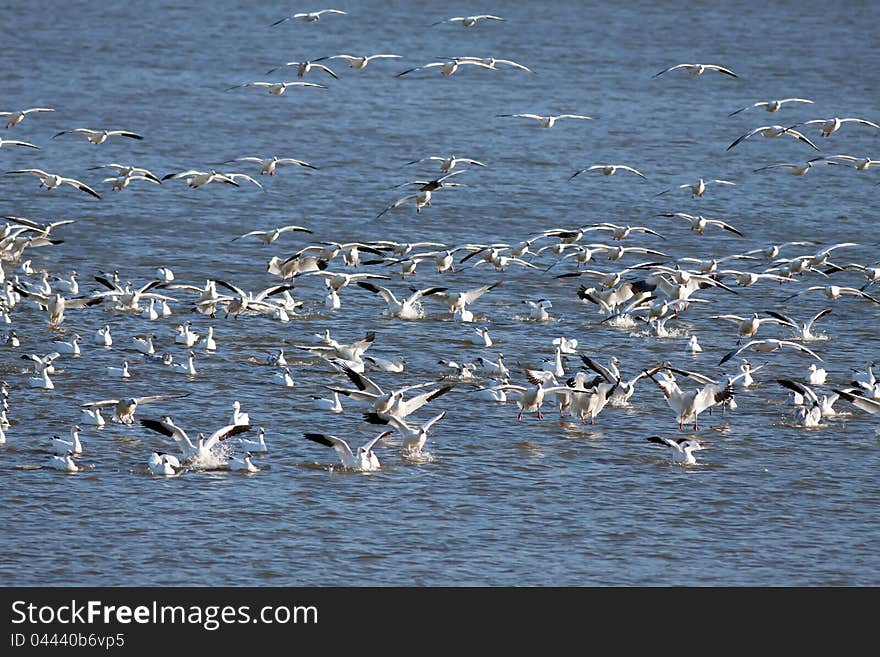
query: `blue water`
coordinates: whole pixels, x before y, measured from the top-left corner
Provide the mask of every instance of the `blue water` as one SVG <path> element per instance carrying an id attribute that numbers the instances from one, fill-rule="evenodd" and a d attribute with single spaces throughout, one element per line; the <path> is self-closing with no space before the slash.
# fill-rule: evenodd
<path id="1" fill-rule="evenodd" d="M 880 10 L 875 4 L 779 3 L 766 12 L 749 2 L 597 4 L 566 1 L 505 6 L 367 1 L 339 7 L 349 14 L 269 27 L 289 10 L 286 3 L 160 3 L 10 2 L 0 7 L 4 36 L 3 109 L 54 107 L 1 134 L 42 147 L 0 149 L 3 171 L 37 167 L 83 180 L 103 194 L 99 201 L 70 187 L 46 192 L 32 175 L 0 175 L 1 212 L 41 221 L 75 219 L 52 232 L 64 243 L 26 251 L 36 269 L 79 274 L 85 294 L 102 290 L 92 276 L 118 270 L 123 281 L 146 284 L 160 265 L 172 268 L 178 282 L 200 286 L 213 277 L 256 291 L 279 281 L 266 272 L 267 260 L 322 241 L 429 240 L 449 244 L 518 242 L 547 230 L 607 222 L 650 226 L 667 239 L 638 235 L 624 241 L 679 257 L 719 257 L 796 239 L 818 243 L 783 251 L 787 258 L 841 242 L 859 243 L 833 252 L 832 262 L 869 264 L 878 258 L 874 217 L 880 170 L 819 165 L 802 178 L 758 166 L 802 162 L 818 153 L 794 139 L 749 139 L 727 152 L 731 141 L 758 126 L 838 116 L 880 120 L 880 55 L 874 46 Z M 394 267 L 359 267 L 392 276 L 392 290 L 438 285 L 458 290 L 503 280 L 472 307 L 497 344 L 488 350 L 466 344 L 473 327 L 450 320 L 441 302 L 425 301 L 428 318 L 415 322 L 382 317 L 382 300 L 354 286 L 341 291 L 342 309 L 328 311 L 318 277 L 298 276 L 293 295 L 305 305 L 288 324 L 260 316 L 212 319 L 191 312 L 193 294 L 173 290 L 172 316 L 153 322 L 103 305 L 67 313 L 60 332 L 48 329 L 45 315 L 25 300 L 10 315 L 21 347 L 0 346 L 0 373 L 10 385 L 8 442 L 0 447 L 0 518 L 3 528 L 0 585 L 758 585 L 877 586 L 878 419 L 838 401 L 840 415 L 811 430 L 793 426 L 789 394 L 772 379 L 804 377 L 811 358 L 791 351 L 746 355 L 754 365 L 767 363 L 751 388 L 738 390 L 735 412 L 701 416 L 699 465 L 684 467 L 644 439 L 649 435 L 686 436 L 656 386 L 642 380 L 628 408 L 605 408 L 594 426 L 577 425 L 545 404 L 545 419 L 516 420 L 516 405 L 478 401 L 465 381 L 415 414 L 421 422 L 446 409 L 425 445 L 433 458 L 420 464 L 404 460 L 397 439 L 378 447 L 379 473 L 340 473 L 335 452 L 303 439 L 303 432 L 328 432 L 358 444 L 379 432 L 359 417 L 366 405 L 346 399 L 339 417 L 312 409 L 310 396 L 349 382 L 301 349 L 326 327 L 342 342 L 377 333 L 368 354 L 408 359 L 404 374 L 370 374 L 384 386 L 414 384 L 447 374 L 437 359 L 472 360 L 504 353 L 515 384 L 553 353 L 553 337 L 577 338 L 582 351 L 604 362 L 616 354 L 626 375 L 665 361 L 715 377 L 738 373 L 740 358 L 716 365 L 736 343 L 736 327 L 708 316 L 775 309 L 804 319 L 830 304 L 818 293 L 783 299 L 825 279 L 814 273 L 783 286 L 765 281 L 732 294 L 709 290 L 660 337 L 599 323 L 605 318 L 575 295 L 592 278 L 553 279 L 575 267 L 570 258 L 546 273 L 516 266 L 500 273 L 487 266 L 436 274 L 427 261 L 404 283 Z M 170 415 L 192 435 L 226 424 L 235 398 L 266 433 L 270 453 L 256 457 L 261 473 L 187 471 L 169 480 L 148 474 L 147 457 L 167 444 L 139 425 L 83 429 L 83 471 L 69 476 L 43 467 L 50 436 L 68 434 L 83 402 L 124 396 L 184 393 L 188 398 L 142 406 L 137 418 Z M 848 386 L 851 371 L 876 358 L 878 306 L 863 299 L 844 298 L 816 325 L 830 340 L 809 344 L 824 360 L 830 386 Z M 135 163 L 160 175 L 190 169 L 246 172 L 264 184 L 190 189 L 180 179 L 112 191 L 94 166 L 108 162 Z M 255 88 L 226 89 L 252 80 L 295 80 L 295 71 L 264 72 L 287 61 L 346 53 L 401 53 L 357 71 L 330 59 L 339 80 L 314 71 L 305 78 L 329 89 L 294 88 L 277 97 Z M 405 166 L 411 159 L 453 153 L 487 163 L 454 179 L 468 186 L 435 192 L 432 205 L 417 215 L 411 203 L 374 218 L 407 191 L 392 186 L 437 175 L 436 164 Z M 189 378 L 143 362 L 129 338 L 152 331 L 158 348 L 185 359 L 173 327 L 189 319 L 199 334 L 214 326 L 217 354 L 195 347 L 198 376 Z M 880 157 L 880 129 L 848 123 L 826 141 L 814 125 L 802 128 L 824 153 Z M 50 352 L 53 337 L 84 336 L 82 357 L 60 356 L 53 392 L 30 388 L 24 354 Z M 434 69 L 394 78 L 402 70 L 453 56 L 508 57 L 536 71 L 463 69 L 447 79 Z M 744 239 L 718 229 L 697 237 L 683 221 L 655 216 L 676 211 L 722 218 L 745 233 Z M 306 160 L 319 170 L 284 167 L 271 179 L 235 157 L 274 154 Z M 288 233 L 270 246 L 233 238 L 251 229 L 290 224 L 306 225 L 315 233 Z M 76 127 L 126 129 L 145 136 L 91 145 L 80 135 L 51 136 Z M 255 362 L 283 347 L 297 384 L 289 389 L 270 384 L 274 368 Z M 736 181 L 693 200 L 682 190 L 654 196 L 700 177 Z M 679 62 L 718 63 L 739 77 L 675 71 L 653 79 L 658 71 Z M 547 131 L 513 113 L 586 113 L 593 121 L 563 120 Z M 629 164 L 648 176 L 583 174 L 568 182 L 577 169 L 605 162 Z M 467 28 L 429 23 L 484 10 L 507 18 Z M 524 299 L 551 299 L 553 322 L 523 322 Z M 755 108 L 729 118 L 728 113 L 762 99 L 813 98 L 771 114 Z M 108 379 L 104 368 L 129 358 L 134 376 L 124 383 Z M 90 341 L 103 324 L 111 325 L 115 345 L 106 351 Z M 848 270 L 832 277 L 840 285 L 863 285 L 862 275 Z M 683 351 L 692 331 L 706 350 L 694 358 Z M 602 272 L 641 261 L 632 255 L 619 262 L 593 261 Z M 791 337 L 787 328 L 766 324 L 757 337 Z M 4 260 L 5 276 L 35 281 Z M 556 257 L 546 251 L 533 260 L 543 271 Z M 581 364 L 576 356 L 567 359 L 566 377 Z M 611 242 L 596 231 L 581 242 Z M 764 263 L 729 262 L 759 271 Z M 353 271 L 336 258 L 329 269 Z"/>

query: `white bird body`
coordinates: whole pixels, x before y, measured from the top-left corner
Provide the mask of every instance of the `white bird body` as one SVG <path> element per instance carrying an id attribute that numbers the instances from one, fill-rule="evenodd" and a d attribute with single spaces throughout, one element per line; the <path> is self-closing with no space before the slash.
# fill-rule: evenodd
<path id="1" fill-rule="evenodd" d="M 710 64 L 695 64 L 683 63 L 666 68 L 653 76 L 655 78 L 674 70 L 683 69 L 695 77 L 701 75 L 706 71 L 713 71 L 733 77 L 739 77 L 731 70 L 718 65 Z"/>
<path id="2" fill-rule="evenodd" d="M 358 448 L 356 453 L 352 451 L 347 442 L 333 435 L 314 433 L 305 433 L 304 437 L 309 440 L 333 448 L 339 456 L 344 468 L 354 470 L 367 472 L 379 470 L 381 466 L 378 458 L 372 450 L 378 441 L 393 433 L 392 431 L 385 431 Z"/>
<path id="3" fill-rule="evenodd" d="M 251 461 L 252 456 L 248 451 L 243 458 L 231 457 L 226 464 L 230 471 L 246 472 L 251 473 L 259 472 L 260 468 Z"/>
<path id="4" fill-rule="evenodd" d="M 285 367 L 283 370 L 273 373 L 272 378 L 273 383 L 287 387 L 294 387 L 294 381 L 291 375 L 289 367 Z"/>
<path id="5" fill-rule="evenodd" d="M 58 456 L 63 456 L 69 453 L 75 454 L 83 454 L 83 448 L 79 436 L 80 426 L 76 426 L 71 429 L 70 436 L 70 440 L 66 440 L 56 436 L 53 437 L 52 442 L 54 454 Z"/>
<path id="6" fill-rule="evenodd" d="M 105 424 L 105 420 L 101 413 L 100 407 L 97 407 L 92 410 L 88 408 L 83 408 L 81 411 L 80 423 L 98 427 L 103 427 Z"/>
<path id="7" fill-rule="evenodd" d="M 224 462 L 220 448 L 221 441 L 250 430 L 250 426 L 242 425 L 226 425 L 215 431 L 206 439 L 202 433 L 197 434 L 197 444 L 192 441 L 184 430 L 175 424 L 169 416 L 164 416 L 160 420 L 148 419 L 141 419 L 139 423 L 146 428 L 171 438 L 179 445 L 183 459 L 198 467 L 210 468 L 216 467 Z"/>
<path id="8" fill-rule="evenodd" d="M 332 399 L 328 399 L 319 397 L 312 397 L 313 401 L 312 403 L 314 408 L 335 413 L 342 413 L 344 409 L 343 408 L 337 392 L 333 392 L 333 396 Z"/>
<path id="9" fill-rule="evenodd" d="M 236 399 L 231 406 L 233 410 L 230 424 L 235 425 L 250 425 L 250 421 L 249 414 L 241 411 L 241 404 Z"/>
<path id="10" fill-rule="evenodd" d="M 47 464 L 49 467 L 66 472 L 78 472 L 80 469 L 73 460 L 71 452 L 61 456 L 55 455 L 51 456 Z"/>
<path id="11" fill-rule="evenodd" d="M 148 461 L 148 468 L 152 474 L 167 476 L 173 476 L 177 474 L 181 467 L 179 460 L 173 455 L 157 452 L 153 452 Z"/>
<path id="12" fill-rule="evenodd" d="M 243 438 L 239 438 L 239 444 L 246 452 L 253 453 L 266 453 L 269 451 L 265 440 L 265 431 L 263 426 L 259 427 L 258 438 L 257 440 L 251 440 Z"/>
<path id="13" fill-rule="evenodd" d="M 582 115 L 572 114 L 550 115 L 541 115 L 526 113 L 521 114 L 497 115 L 500 117 L 506 117 L 525 118 L 537 121 L 541 128 L 552 128 L 559 119 L 570 119 L 593 120 L 593 117 Z"/>
<path id="14" fill-rule="evenodd" d="M 646 439 L 651 442 L 671 447 L 673 462 L 688 465 L 698 464 L 693 452 L 705 449 L 697 440 L 684 438 L 676 439 L 671 439 L 658 436 L 652 436 Z"/>

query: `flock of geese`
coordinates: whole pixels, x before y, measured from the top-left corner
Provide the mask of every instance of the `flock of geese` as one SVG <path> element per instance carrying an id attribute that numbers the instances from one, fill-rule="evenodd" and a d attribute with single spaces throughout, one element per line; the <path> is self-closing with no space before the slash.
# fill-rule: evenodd
<path id="1" fill-rule="evenodd" d="M 396 444 L 405 460 L 425 462 L 429 434 L 440 433 L 451 408 L 473 414 L 481 404 L 515 404 L 517 421 L 542 420 L 550 407 L 562 422 L 595 423 L 606 408 L 635 407 L 648 395 L 660 394 L 670 409 L 668 435 L 647 435 L 644 442 L 664 447 L 675 464 L 696 465 L 701 417 L 713 412 L 735 415 L 737 392 L 754 384 L 758 370 L 770 371 L 780 351 L 803 359 L 803 377 L 766 379 L 791 396 L 791 423 L 814 428 L 842 411 L 833 407 L 841 398 L 857 411 L 880 415 L 880 386 L 870 364 L 849 363 L 849 376 L 839 367 L 827 385 L 825 335 L 814 324 L 833 315 L 836 302 L 847 297 L 875 316 L 880 300 L 872 288 L 880 278 L 877 262 L 856 262 L 847 255 L 858 243 L 819 244 L 806 239 L 737 250 L 710 260 L 666 254 L 676 223 L 709 239 L 720 231 L 745 240 L 749 231 L 695 210 L 656 213 L 674 221 L 669 229 L 607 222 L 544 228 L 509 242 L 468 243 L 371 241 L 353 242 L 314 241 L 284 257 L 272 256 L 264 271 L 274 282 L 259 290 L 244 289 L 221 274 L 200 284 L 178 281 L 169 267 L 160 267 L 142 284 L 99 270 L 89 273 L 88 284 L 48 261 L 46 269 L 35 268 L 30 253 L 75 237 L 62 228 L 76 219 L 44 223 L 8 214 L 0 243 L 1 320 L 9 325 L 2 342 L 28 364 L 2 385 L 1 440 L 17 439 L 8 415 L 10 397 L 26 395 L 17 388 L 37 388 L 51 395 L 58 385 L 72 386 L 58 366 L 69 359 L 120 357 L 105 375 L 123 382 L 136 378 L 139 367 L 178 373 L 185 381 L 200 377 L 199 360 L 225 350 L 213 326 L 244 330 L 255 317 L 290 323 L 316 307 L 329 318 L 330 327 L 309 341 L 292 330 L 293 351 L 310 360 L 326 393 L 297 400 L 331 416 L 355 412 L 379 430 L 344 438 L 318 430 L 303 430 L 303 439 L 335 451 L 343 470 L 379 471 L 381 452 Z M 144 454 L 144 472 L 163 477 L 206 468 L 259 473 L 255 458 L 268 452 L 265 427 L 252 439 L 254 425 L 237 400 L 218 428 L 191 435 L 168 415 L 135 418 L 139 408 L 187 398 L 191 392 L 83 400 L 73 426 L 45 439 L 49 467 L 70 473 L 81 472 L 87 452 L 80 438 L 84 426 L 95 429 L 114 424 L 157 440 L 154 452 Z M 564 283 L 575 284 L 564 292 L 582 306 L 585 320 L 632 334 L 633 340 L 682 338 L 679 361 L 701 363 L 703 372 L 671 362 L 646 363 L 588 350 L 590 327 L 565 326 L 581 335 L 563 335 L 507 362 L 492 334 L 495 320 L 479 302 L 487 294 L 512 300 L 514 320 L 543 323 L 558 321 L 551 296 Z M 392 326 L 431 318 L 460 323 L 468 346 L 452 359 L 439 358 L 440 374 L 406 383 L 409 353 L 389 358 L 367 353 L 378 338 L 373 330 L 351 343 L 330 336 L 344 321 L 348 304 L 372 305 Z M 432 166 L 424 176 L 396 186 L 415 188 L 379 212 L 376 221 L 408 204 L 422 215 L 438 190 L 461 187 L 493 163 L 451 153 L 401 161 L 401 166 Z M 158 175 L 143 167 L 113 162 L 92 167 L 115 174 L 101 181 L 122 192 L 133 182 L 158 187 L 179 179 L 195 190 L 211 184 L 264 186 L 257 178 L 241 172 L 189 169 Z M 330 62 L 339 59 L 360 72 L 372 61 L 401 59 L 401 54 L 339 54 L 308 61 L 286 61 L 268 72 L 296 69 L 296 81 L 247 81 L 225 89 L 257 88 L 278 96 L 293 88 L 328 89 L 328 85 L 299 79 L 310 74 L 339 79 Z M 831 139 L 844 125 L 880 130 L 879 124 L 863 118 L 835 117 L 756 127 L 731 141 L 728 151 L 754 138 L 789 137 L 818 152 L 809 130 Z M 120 313 L 143 318 L 146 333 L 114 336 L 107 321 L 87 340 L 69 329 L 69 315 Z M 501 66 L 535 75 L 531 68 L 509 59 L 455 57 L 402 70 L 395 78 L 436 69 L 447 78 L 462 69 L 498 70 Z M 829 305 L 805 321 L 789 317 L 781 308 L 765 308 L 763 288 L 790 288 L 790 299 L 822 294 Z M 880 165 L 880 159 L 831 153 L 800 163 L 769 164 L 754 171 L 781 168 L 801 177 L 816 165 L 835 165 L 861 172 Z M 714 354 L 700 345 L 696 334 L 683 335 L 673 327 L 683 313 L 702 316 L 730 339 L 726 350 Z M 229 241 L 247 240 L 260 249 L 316 230 L 292 224 L 231 234 Z M 75 178 L 33 167 L 6 171 L 7 175 L 34 175 L 46 191 L 68 186 L 101 200 L 97 189 Z M 289 156 L 243 156 L 227 161 L 257 165 L 260 176 L 276 176 L 281 165 L 317 171 L 321 167 Z M 271 384 L 295 389 L 302 385 L 282 346 L 259 362 L 272 368 Z M 96 147 L 115 137 L 149 141 L 149 136 L 122 129 L 69 128 L 51 136 L 82 135 Z M 589 173 L 647 181 L 645 172 L 629 164 L 599 162 L 574 171 L 567 180 Z M 667 67 L 652 77 L 713 74 L 739 78 L 731 68 L 715 64 L 682 63 Z M 694 209 L 708 189 L 737 185 L 729 180 L 702 178 L 659 192 L 657 197 L 683 189 Z M 511 113 L 496 117 L 526 119 L 543 128 L 596 119 L 583 114 Z M 771 114 L 815 103 L 808 98 L 762 100 L 730 112 L 730 117 L 759 108 Z M 271 24 L 355 19 L 342 9 L 288 14 Z M 58 337 L 46 345 L 21 347 L 21 338 L 36 321 L 45 322 Z M 0 112 L 8 131 L 52 108 L 34 107 Z M 487 14 L 442 19 L 432 24 L 476 28 L 505 18 Z M 187 351 L 177 357 L 153 344 L 163 324 L 176 324 L 174 344 Z M 518 276 L 545 282 L 544 298 L 516 299 Z M 742 310 L 735 314 L 702 311 L 724 295 L 736 295 Z M 294 296 L 308 279 L 323 282 L 322 296 L 308 300 Z M 464 288 L 454 283 L 457 272 L 486 273 L 483 284 Z M 423 262 L 436 281 L 416 288 L 409 280 Z M 26 140 L 1 139 L 0 147 L 42 148 Z M 735 371 L 712 377 L 704 372 L 735 362 Z M 207 333 L 199 336 L 188 316 L 210 323 Z M 757 367 L 742 356 L 767 358 Z M 651 248 L 632 243 L 637 238 L 651 241 Z M 25 412 L 14 420 L 27 425 Z"/>

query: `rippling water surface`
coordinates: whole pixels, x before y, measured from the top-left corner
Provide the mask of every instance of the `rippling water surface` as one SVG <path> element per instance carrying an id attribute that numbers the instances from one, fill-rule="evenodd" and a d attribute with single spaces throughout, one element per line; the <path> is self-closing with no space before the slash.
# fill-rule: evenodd
<path id="1" fill-rule="evenodd" d="M 3 147 L 0 156 L 5 171 L 37 167 L 81 179 L 102 192 L 100 201 L 68 187 L 47 193 L 33 176 L 0 176 L 3 214 L 77 222 L 55 229 L 63 244 L 27 251 L 35 268 L 61 274 L 76 269 L 87 293 L 101 289 L 92 276 L 114 270 L 140 286 L 166 265 L 180 282 L 201 286 L 211 276 L 257 291 L 278 281 L 265 270 L 270 256 L 287 257 L 310 242 L 384 239 L 462 243 L 517 242 L 549 229 L 604 222 L 649 225 L 667 239 L 641 235 L 625 241 L 679 257 L 717 257 L 790 240 L 859 244 L 834 252 L 833 261 L 869 263 L 879 258 L 875 228 L 878 169 L 820 166 L 803 177 L 753 169 L 773 163 L 802 162 L 817 153 L 793 139 L 751 139 L 726 152 L 733 139 L 757 126 L 835 116 L 880 119 L 876 4 L 782 3 L 768 12 L 742 1 L 695 8 L 689 3 L 465 5 L 367 0 L 342 7 L 349 15 L 269 26 L 287 11 L 287 3 L 174 3 L 10 2 L 0 8 L 4 34 L 3 110 L 46 105 L 57 112 L 32 116 L 1 136 L 35 142 L 42 150 Z M 630 408 L 605 408 L 594 426 L 576 424 L 545 405 L 546 419 L 516 421 L 516 405 L 478 401 L 466 382 L 416 413 L 420 421 L 447 410 L 427 441 L 432 460 L 415 464 L 401 458 L 399 438 L 378 446 L 382 470 L 368 475 L 330 470 L 336 454 L 301 437 L 306 430 L 332 433 L 358 443 L 378 432 L 360 419 L 361 404 L 346 399 L 341 417 L 312 409 L 310 397 L 347 381 L 297 346 L 327 328 L 342 342 L 377 333 L 369 354 L 408 359 L 403 375 L 374 374 L 383 387 L 420 382 L 446 374 L 438 359 L 472 360 L 504 353 L 515 383 L 553 353 L 552 339 L 564 334 L 602 363 L 617 354 L 626 375 L 665 361 L 715 377 L 738 372 L 739 358 L 719 369 L 720 356 L 735 347 L 736 327 L 708 316 L 773 309 L 804 319 L 830 303 L 813 291 L 783 303 L 790 294 L 823 281 L 817 273 L 783 286 L 764 281 L 735 295 L 711 290 L 669 326 L 670 338 L 600 324 L 602 315 L 576 298 L 577 286 L 593 279 L 553 279 L 575 266 L 569 259 L 547 273 L 515 266 L 500 274 L 485 266 L 437 275 L 426 261 L 406 283 L 390 268 L 392 290 L 439 285 L 455 290 L 504 281 L 472 306 L 497 343 L 489 350 L 468 345 L 471 326 L 450 320 L 440 302 L 426 301 L 427 318 L 416 322 L 384 318 L 382 300 L 355 286 L 342 291 L 342 310 L 327 311 L 318 277 L 298 277 L 294 295 L 305 304 L 288 324 L 265 317 L 216 318 L 190 313 L 192 294 L 175 290 L 174 315 L 154 322 L 102 306 L 67 313 L 62 336 L 83 335 L 83 356 L 58 358 L 53 392 L 30 388 L 24 354 L 52 351 L 45 315 L 25 300 L 11 314 L 21 347 L 0 346 L 0 371 L 10 385 L 7 442 L 0 447 L 3 534 L 0 584 L 22 585 L 878 585 L 878 419 L 838 401 L 843 414 L 812 430 L 793 427 L 787 393 L 773 378 L 802 378 L 811 359 L 791 351 L 747 355 L 754 364 L 768 363 L 752 388 L 738 390 L 735 412 L 701 416 L 699 466 L 681 467 L 645 437 L 684 435 L 657 387 L 641 381 Z M 271 451 L 254 459 L 263 470 L 252 476 L 222 471 L 151 477 L 145 460 L 163 441 L 140 426 L 83 427 L 84 471 L 70 476 L 44 468 L 49 437 L 68 434 L 83 402 L 129 395 L 189 394 L 187 398 L 140 407 L 138 418 L 168 414 L 193 434 L 223 425 L 236 398 L 265 433 Z M 260 189 L 212 184 L 196 191 L 175 180 L 113 192 L 94 165 L 115 162 L 143 165 L 160 175 L 186 169 L 259 170 L 229 158 L 274 154 L 303 159 L 320 169 L 283 168 Z M 836 387 L 876 356 L 878 306 L 847 297 L 817 324 L 830 339 L 812 343 Z M 264 73 L 284 61 L 360 52 L 403 54 L 356 71 L 332 59 L 339 80 L 308 74 L 329 89 L 291 89 L 277 98 L 255 88 L 225 89 L 248 81 L 295 79 L 295 72 Z M 455 178 L 468 186 L 439 192 L 420 215 L 409 204 L 373 219 L 404 192 L 391 186 L 437 173 L 433 165 L 405 166 L 411 159 L 452 153 L 489 164 Z M 197 376 L 187 378 L 140 359 L 130 336 L 152 332 L 160 349 L 184 358 L 173 328 L 188 318 L 199 333 L 214 325 L 217 354 L 196 347 Z M 880 157 L 880 130 L 847 124 L 825 141 L 814 125 L 803 128 L 825 153 Z M 537 71 L 464 69 L 447 79 L 434 70 L 394 78 L 404 68 L 466 55 L 513 59 Z M 681 221 L 655 216 L 677 211 L 723 218 L 747 236 L 712 230 L 700 238 Z M 51 136 L 75 127 L 120 128 L 144 134 L 142 142 L 120 138 L 95 147 L 79 135 Z M 289 233 L 270 246 L 232 238 L 252 229 L 293 223 L 308 226 L 315 234 Z M 289 355 L 296 387 L 272 385 L 273 367 L 255 363 L 278 347 Z M 698 178 L 735 180 L 693 201 L 681 190 L 657 198 L 657 192 Z M 500 113 L 589 114 L 594 121 L 561 121 L 550 131 Z M 649 177 L 582 175 L 568 182 L 575 169 L 606 162 L 630 164 Z M 654 73 L 679 62 L 717 63 L 737 71 L 737 79 L 715 74 Z M 507 18 L 468 29 L 430 22 L 477 10 Z M 771 114 L 758 109 L 727 115 L 758 100 L 789 97 L 816 100 Z M 551 322 L 521 321 L 525 299 L 551 299 Z M 108 380 L 105 368 L 129 359 L 133 375 L 127 382 Z M 94 331 L 109 323 L 115 342 L 108 350 L 92 345 Z M 834 274 L 839 285 L 863 285 L 857 271 Z M 706 351 L 693 358 L 683 348 L 694 332 Z M 790 337 L 787 328 L 767 324 L 758 337 Z M 617 263 L 596 262 L 603 271 L 641 261 L 632 255 Z M 556 257 L 545 251 L 533 261 L 544 270 Z M 6 277 L 29 278 L 5 261 Z M 782 255 L 810 253 L 818 247 L 792 247 Z M 592 233 L 583 241 L 610 242 L 606 233 Z M 568 375 L 581 364 L 571 355 Z"/>

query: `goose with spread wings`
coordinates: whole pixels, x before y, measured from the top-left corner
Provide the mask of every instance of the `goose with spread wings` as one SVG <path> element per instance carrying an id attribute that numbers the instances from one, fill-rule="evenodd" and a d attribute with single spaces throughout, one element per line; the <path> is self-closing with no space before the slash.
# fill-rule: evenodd
<path id="1" fill-rule="evenodd" d="M 684 425 L 692 422 L 694 430 L 698 430 L 698 416 L 703 412 L 717 405 L 724 403 L 734 398 L 734 387 L 732 382 L 720 383 L 708 377 L 698 373 L 666 366 L 667 374 L 660 368 L 645 372 L 662 392 L 669 406 L 675 411 L 680 430 Z M 702 386 L 687 392 L 681 389 L 676 379 L 675 374 L 691 378 Z M 660 379 L 655 378 L 654 374 L 659 374 Z"/>
<path id="2" fill-rule="evenodd" d="M 359 447 L 353 452 L 346 441 L 330 434 L 304 432 L 304 437 L 309 440 L 334 449 L 339 456 L 344 468 L 352 470 L 369 472 L 379 470 L 381 466 L 380 462 L 374 451 L 375 445 L 382 439 L 394 432 L 389 430 L 378 435 Z"/>
<path id="3" fill-rule="evenodd" d="M 40 169 L 23 169 L 6 172 L 9 174 L 31 174 L 37 176 L 40 180 L 40 187 L 49 190 L 55 189 L 65 184 L 72 186 L 96 198 L 100 199 L 101 195 L 84 183 L 78 180 L 53 173 L 50 173 Z"/>
<path id="4" fill-rule="evenodd" d="M 204 433 L 198 433 L 195 444 L 184 430 L 173 422 L 170 416 L 165 416 L 158 420 L 152 419 L 141 419 L 140 424 L 147 429 L 151 430 L 173 439 L 180 447 L 183 458 L 198 467 L 213 467 L 219 464 L 219 459 L 215 452 L 215 447 L 219 446 L 222 441 L 250 430 L 251 425 L 226 425 L 218 429 L 205 438 Z"/>
<path id="5" fill-rule="evenodd" d="M 133 424 L 135 412 L 140 405 L 183 398 L 192 393 L 187 393 L 180 395 L 155 395 L 136 397 L 130 397 L 118 399 L 109 399 L 82 403 L 81 407 L 85 409 L 98 408 L 103 408 L 109 406 L 113 406 L 113 412 L 112 421 L 124 424 Z"/>
<path id="6" fill-rule="evenodd" d="M 433 287 L 415 290 L 407 297 L 399 300 L 390 289 L 364 281 L 357 281 L 357 285 L 383 298 L 387 304 L 386 315 L 396 316 L 402 319 L 418 319 L 424 317 L 424 310 L 422 306 L 421 299 L 428 296 L 444 292 L 448 289 L 444 287 Z"/>

